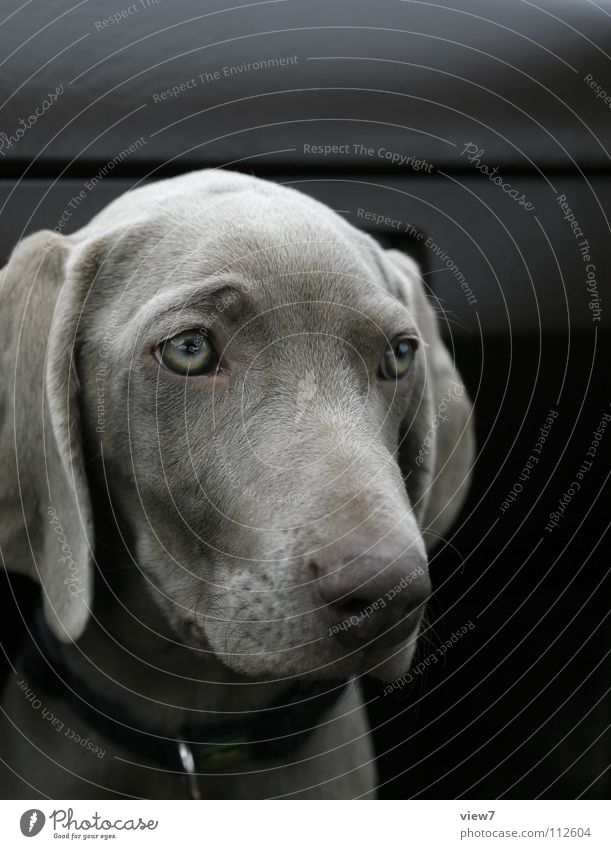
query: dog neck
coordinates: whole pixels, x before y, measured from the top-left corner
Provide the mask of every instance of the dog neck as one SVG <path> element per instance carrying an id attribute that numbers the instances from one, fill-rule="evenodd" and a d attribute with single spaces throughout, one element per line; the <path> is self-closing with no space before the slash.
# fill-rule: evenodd
<path id="1" fill-rule="evenodd" d="M 40 607 L 35 611 L 29 636 L 21 656 L 21 669 L 28 681 L 52 698 L 64 701 L 85 724 L 121 750 L 183 775 L 192 798 L 201 798 L 198 775 L 209 770 L 223 770 L 250 762 L 284 759 L 301 750 L 319 726 L 319 722 L 346 692 L 346 681 L 304 685 L 297 681 L 285 689 L 280 697 L 266 703 L 259 700 L 260 691 L 255 698 L 256 708 L 244 707 L 244 699 L 237 711 L 203 709 L 199 705 L 189 711 L 185 705 L 162 704 L 171 714 L 161 714 L 153 708 L 145 712 L 134 708 L 135 703 L 133 689 L 128 688 L 133 697 L 127 699 L 105 691 L 92 689 L 83 672 L 74 647 L 62 649 L 60 642 L 50 629 Z M 214 686 L 238 689 L 248 684 L 241 681 L 217 682 Z M 122 683 L 113 678 L 109 685 L 114 689 Z M 103 669 L 96 665 L 96 675 L 103 675 Z M 158 704 L 157 698 L 145 697 L 154 705 Z M 104 653 L 97 652 L 96 659 L 103 659 Z M 151 658 L 147 656 L 146 664 L 151 666 Z M 99 640 L 101 632 L 93 630 Z M 270 696 L 269 686 L 264 695 Z M 251 694 L 246 698 L 252 704 Z"/>

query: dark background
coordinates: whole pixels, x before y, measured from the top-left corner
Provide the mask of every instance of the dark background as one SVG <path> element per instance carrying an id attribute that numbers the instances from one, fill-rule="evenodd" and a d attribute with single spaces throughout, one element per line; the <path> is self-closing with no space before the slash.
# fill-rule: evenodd
<path id="1" fill-rule="evenodd" d="M 58 84 L 64 88 L 56 103 L 12 144 L 0 140 L 0 251 L 3 261 L 24 233 L 56 225 L 68 210 L 65 232 L 73 232 L 115 196 L 143 181 L 202 167 L 230 167 L 284 182 L 324 200 L 360 227 L 359 209 L 413 225 L 421 241 L 382 224 L 372 230 L 383 241 L 418 257 L 450 347 L 474 401 L 479 450 L 471 495 L 456 530 L 434 553 L 431 566 L 435 590 L 416 664 L 435 654 L 469 620 L 476 626 L 399 693 L 388 696 L 373 681 L 367 685 L 383 797 L 467 798 L 606 798 L 611 790 L 609 507 L 611 428 L 601 440 L 591 469 L 553 532 L 544 530 L 550 515 L 571 483 L 611 402 L 609 314 L 611 109 L 584 78 L 611 94 L 611 4 L 545 0 L 536 7 L 521 0 L 448 0 L 444 6 L 411 0 L 368 2 L 269 2 L 226 11 L 219 1 L 146 4 L 111 25 L 101 22 L 130 5 L 119 0 L 72 7 L 56 0 L 36 0 L 20 11 L 14 2 L 3 2 L 0 29 L 0 129 L 8 138 Z M 14 655 L 21 635 L 19 607 L 27 609 L 34 595 L 27 583 L 2 576 L 0 626 L 3 651 Z M 590 245 L 602 315 L 595 322 L 578 245 L 557 201 L 563 193 Z M 505 515 L 500 508 L 528 459 L 550 409 L 558 411 L 538 464 Z M 529 213 L 461 154 L 469 141 L 483 151 L 478 158 L 534 205 Z M 469 306 L 455 275 L 424 241 L 430 237 L 461 272 L 478 301 Z M 296 63 L 224 75 L 223 68 L 296 55 Z M 427 161 L 431 169 L 417 171 L 379 157 L 380 148 Z M 320 156 L 304 152 L 304 145 L 349 145 L 349 152 Z M 193 77 L 198 84 L 160 102 L 154 96 Z M 220 78 L 202 84 L 197 74 L 217 72 Z M 107 174 L 90 190 L 86 185 L 103 168 Z M 120 155 L 139 138 L 145 140 L 136 152 Z M 373 148 L 373 155 L 354 152 L 352 144 Z"/>

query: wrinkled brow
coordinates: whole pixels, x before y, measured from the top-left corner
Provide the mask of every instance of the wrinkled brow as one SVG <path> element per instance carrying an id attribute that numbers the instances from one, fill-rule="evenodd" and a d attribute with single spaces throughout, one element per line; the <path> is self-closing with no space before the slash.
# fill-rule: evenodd
<path id="1" fill-rule="evenodd" d="M 254 303 L 251 293 L 253 284 L 234 276 L 230 277 L 225 276 L 197 282 L 191 282 L 159 292 L 139 308 L 130 320 L 129 325 L 133 328 L 144 328 L 152 325 L 172 331 L 178 322 L 182 324 L 192 319 L 195 324 L 204 321 L 220 321 L 225 317 L 230 319 L 238 313 L 242 315 L 254 311 Z"/>

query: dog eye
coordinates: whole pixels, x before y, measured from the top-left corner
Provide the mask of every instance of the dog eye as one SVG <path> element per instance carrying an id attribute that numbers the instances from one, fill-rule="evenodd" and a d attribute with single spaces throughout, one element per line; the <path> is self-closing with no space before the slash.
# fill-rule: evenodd
<path id="1" fill-rule="evenodd" d="M 201 330 L 188 330 L 166 340 L 159 345 L 156 350 L 157 359 L 169 370 L 179 375 L 192 376 L 197 376 L 214 371 L 219 363 L 214 349 L 210 341 Z"/>
<path id="2" fill-rule="evenodd" d="M 403 337 L 393 341 L 391 345 L 385 352 L 380 365 L 380 375 L 383 379 L 390 380 L 398 380 L 404 377 L 408 372 L 413 361 L 416 345 L 414 341 L 408 338 Z"/>

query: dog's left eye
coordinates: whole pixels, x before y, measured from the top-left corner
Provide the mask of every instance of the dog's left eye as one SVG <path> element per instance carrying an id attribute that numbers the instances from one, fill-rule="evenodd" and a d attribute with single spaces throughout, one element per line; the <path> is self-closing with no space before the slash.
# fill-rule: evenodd
<path id="1" fill-rule="evenodd" d="M 414 341 L 406 337 L 402 337 L 393 341 L 388 349 L 384 353 L 380 366 L 380 375 L 383 379 L 396 381 L 406 376 L 411 366 L 414 356 L 416 345 Z"/>
<path id="2" fill-rule="evenodd" d="M 215 371 L 218 364 L 218 360 L 214 349 L 209 339 L 201 330 L 188 330 L 166 340 L 157 346 L 156 353 L 157 359 L 169 370 L 177 374 L 187 376 L 197 376 Z"/>

